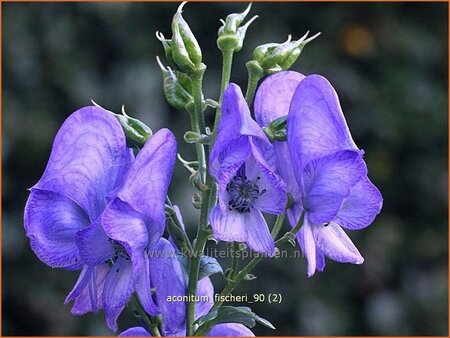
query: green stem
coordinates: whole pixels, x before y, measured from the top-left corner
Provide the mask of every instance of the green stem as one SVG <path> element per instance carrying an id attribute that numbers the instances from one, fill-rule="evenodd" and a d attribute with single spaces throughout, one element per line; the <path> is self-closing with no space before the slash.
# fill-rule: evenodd
<path id="1" fill-rule="evenodd" d="M 264 73 L 263 69 L 254 61 L 250 61 L 245 65 L 247 66 L 248 74 L 248 83 L 246 92 L 245 97 L 246 103 L 250 106 L 253 100 L 259 80 L 263 77 Z"/>
<path id="2" fill-rule="evenodd" d="M 286 213 L 284 212 L 281 214 L 277 216 L 275 224 L 271 232 L 272 238 L 275 239 L 278 235 L 279 231 L 280 231 L 284 221 Z"/>
<path id="3" fill-rule="evenodd" d="M 189 299 L 195 299 L 195 297 L 197 290 L 198 277 L 199 273 L 200 260 L 210 233 L 205 229 L 199 233 L 196 243 L 193 257 L 191 257 L 189 269 L 188 285 L 187 292 Z M 193 336 L 194 331 L 193 324 L 195 320 L 195 309 L 196 301 L 187 301 L 186 304 L 186 336 Z"/>
<path id="4" fill-rule="evenodd" d="M 224 92 L 230 81 L 232 64 L 233 59 L 234 49 L 228 50 L 222 50 L 223 61 L 222 72 L 222 76 L 220 92 L 219 101 L 219 106 L 216 110 L 214 125 L 213 132 L 211 136 L 211 148 L 213 144 L 217 135 L 218 125 L 220 121 L 221 115 L 221 104 L 222 106 Z"/>
<path id="5" fill-rule="evenodd" d="M 194 111 L 190 114 L 194 116 L 193 120 L 191 117 L 191 123 L 194 122 L 193 131 L 199 134 L 206 134 L 206 129 L 204 116 L 203 111 L 203 100 L 202 87 L 203 77 L 206 67 L 203 63 L 199 68 L 199 69 L 189 74 L 192 82 L 192 91 L 194 103 Z M 206 183 L 206 175 L 207 171 L 206 164 L 206 160 L 208 157 L 208 152 L 205 148 L 203 144 L 196 143 L 196 147 L 198 160 L 199 164 L 199 170 L 201 177 L 202 183 Z"/>
<path id="6" fill-rule="evenodd" d="M 158 326 L 160 323 L 160 321 L 158 317 L 151 317 L 149 318 L 146 313 L 135 294 L 133 294 L 130 300 L 130 305 L 138 312 L 140 317 L 144 322 L 145 324 L 152 334 L 152 336 L 155 336 L 160 337 L 161 335 Z"/>

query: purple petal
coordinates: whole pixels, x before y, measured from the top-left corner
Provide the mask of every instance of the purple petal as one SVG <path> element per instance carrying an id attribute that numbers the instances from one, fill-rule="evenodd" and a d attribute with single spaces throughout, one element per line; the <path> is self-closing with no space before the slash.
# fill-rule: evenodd
<path id="1" fill-rule="evenodd" d="M 358 250 L 340 226 L 333 222 L 326 226 L 318 224 L 312 226 L 315 241 L 317 245 L 326 256 L 338 262 L 345 263 L 362 264 L 364 260 Z"/>
<path id="2" fill-rule="evenodd" d="M 245 214 L 240 213 L 234 210 L 227 210 L 223 213 L 218 204 L 210 211 L 210 218 L 209 218 L 213 231 L 214 238 L 218 240 L 226 241 L 231 242 L 235 241 L 238 242 L 245 242 L 247 239 Z"/>
<path id="3" fill-rule="evenodd" d="M 266 254 L 269 256 L 273 256 L 275 253 L 275 248 L 274 241 L 271 235 L 266 222 L 260 211 L 253 209 L 248 213 L 245 213 L 245 221 L 243 225 L 247 234 L 247 240 L 246 242 L 252 250 Z"/>
<path id="4" fill-rule="evenodd" d="M 136 292 L 138 296 L 139 300 L 143 307 L 146 312 L 152 316 L 155 316 L 161 313 L 153 300 L 151 292 L 150 265 L 150 261 L 146 252 L 144 255 L 144 262 L 142 270 L 138 277 L 136 285 Z"/>
<path id="5" fill-rule="evenodd" d="M 279 214 L 284 211 L 287 200 L 284 183 L 279 176 L 272 171 L 262 154 L 256 145 L 251 141 L 250 143 L 252 147 L 252 152 L 255 165 L 246 165 L 247 174 L 250 180 L 256 180 L 258 181 L 258 186 L 261 191 L 266 190 L 266 192 L 261 194 L 254 203 L 254 207 L 262 211 L 273 214 Z M 257 171 L 252 173 L 252 166 Z"/>
<path id="6" fill-rule="evenodd" d="M 106 263 L 102 265 L 94 266 L 85 266 L 82 271 L 75 286 L 66 298 L 65 303 L 66 304 L 73 300 L 75 301 L 71 311 L 72 315 L 82 315 L 88 312 L 93 312 L 95 313 L 102 308 L 102 297 L 106 276 L 110 268 Z"/>
<path id="7" fill-rule="evenodd" d="M 288 209 L 286 213 L 288 218 L 289 224 L 293 227 L 295 227 L 299 221 L 302 213 L 303 209 L 300 203 L 294 199 L 294 201 L 291 207 L 291 208 Z"/>
<path id="8" fill-rule="evenodd" d="M 249 109 L 240 89 L 236 84 L 230 84 L 227 88 L 224 93 L 222 108 L 221 119 L 219 123 L 217 137 L 216 139 L 210 155 L 210 171 L 212 176 L 215 177 L 218 175 L 218 170 L 219 166 L 217 164 L 220 155 L 228 146 L 231 141 L 242 135 L 253 136 L 265 142 L 270 143 L 261 128 L 251 117 Z"/>
<path id="9" fill-rule="evenodd" d="M 227 323 L 225 324 L 218 324 L 213 327 L 207 335 L 208 336 L 216 336 L 229 337 L 233 336 L 246 337 L 253 337 L 255 336 L 252 331 L 245 326 L 241 324 L 233 323 Z"/>
<path id="10" fill-rule="evenodd" d="M 102 219 L 103 226 L 106 233 L 110 238 L 117 241 L 125 247 L 132 260 L 137 256 L 143 256 L 143 252 L 149 241 L 149 235 L 147 229 L 146 220 L 140 213 L 136 211 L 125 202 L 121 201 L 119 198 L 115 198 L 108 206 L 105 210 Z M 159 238 L 161 235 L 159 231 L 154 228 L 149 229 L 157 234 L 150 237 L 155 238 Z"/>
<path id="11" fill-rule="evenodd" d="M 309 223 L 306 217 L 305 218 L 304 224 L 301 228 L 297 234 L 297 240 L 300 247 L 307 260 L 308 265 L 307 272 L 308 277 L 312 277 L 316 271 L 317 263 L 316 245 L 313 234 L 312 227 Z"/>
<path id="12" fill-rule="evenodd" d="M 103 297 L 102 296 L 105 312 L 107 325 L 111 329 L 115 331 L 117 330 L 117 319 L 120 314 L 128 302 L 131 295 L 134 290 L 135 283 L 134 282 L 134 276 L 131 262 L 120 256 L 107 274 L 104 288 Z"/>
<path id="13" fill-rule="evenodd" d="M 285 142 L 274 142 L 273 145 L 276 162 L 277 172 L 281 177 L 285 183 L 285 188 L 288 192 L 292 193 L 298 190 L 298 185 L 295 177 L 289 150 L 288 144 Z"/>
<path id="14" fill-rule="evenodd" d="M 321 251 L 319 247 L 316 247 L 316 267 L 317 271 L 323 272 L 322 271 L 324 270 L 325 266 L 325 257 L 323 252 Z"/>
<path id="15" fill-rule="evenodd" d="M 183 296 L 186 294 L 186 284 L 181 267 L 176 257 L 176 251 L 169 241 L 161 238 L 156 245 L 149 250 L 149 255 L 150 277 L 152 286 L 156 288 L 155 295 L 156 302 L 161 313 L 164 319 L 162 326 L 163 335 L 172 335 L 184 329 L 185 313 L 186 306 L 184 302 L 172 301 L 168 301 L 168 297 Z"/>
<path id="16" fill-rule="evenodd" d="M 383 200 L 380 192 L 366 176 L 356 184 L 352 189 L 349 196 L 342 206 L 334 222 L 347 229 L 361 229 L 366 227 L 372 223 L 374 219 L 381 209 Z"/>
<path id="17" fill-rule="evenodd" d="M 98 218 L 106 204 L 105 196 L 120 184 L 126 171 L 133 160 L 133 156 L 131 150 L 127 148 L 124 134 L 120 125 L 113 115 L 103 109 L 95 107 L 85 107 L 71 114 L 64 123 L 56 135 L 49 161 L 42 177 L 34 187 L 39 189 L 53 191 L 68 197 L 77 203 L 89 216 L 92 221 Z"/>
<path id="18" fill-rule="evenodd" d="M 85 229 L 81 230 L 77 233 L 77 238 L 76 242 L 80 252 L 80 255 L 84 263 L 90 265 L 95 265 L 103 263 L 110 259 L 114 256 L 114 248 L 99 221 L 97 221 Z"/>
<path id="19" fill-rule="evenodd" d="M 341 109 L 337 95 L 334 89 L 328 81 L 323 77 L 319 75 L 309 75 L 298 86 L 293 97 L 290 108 L 287 131 L 288 135 L 288 143 L 291 150 L 291 154 L 294 164 L 294 169 L 301 171 L 304 166 L 311 161 L 320 157 L 325 156 L 340 150 L 358 150 L 352 138 Z"/>
<path id="20" fill-rule="evenodd" d="M 121 333 L 119 336 L 153 336 L 143 328 L 141 327 L 132 327 Z"/>
<path id="21" fill-rule="evenodd" d="M 367 174 L 367 169 L 363 160 L 359 153 L 354 151 L 340 151 L 313 161 L 306 166 L 302 177 L 303 181 L 304 199 L 303 204 L 308 213 L 308 217 L 312 223 L 322 223 L 329 222 L 335 218 L 340 208 L 344 201 L 349 195 L 350 191 L 357 182 Z"/>
<path id="22" fill-rule="evenodd" d="M 76 244 L 76 233 L 90 224 L 89 218 L 83 210 L 74 202 L 68 198 L 56 192 L 46 191 L 33 188 L 26 204 L 24 216 L 24 225 L 27 237 L 29 237 L 31 247 L 40 260 L 53 267 L 63 267 L 69 269 L 76 269 L 81 268 L 82 264 Z"/>
<path id="23" fill-rule="evenodd" d="M 175 161 L 176 147 L 176 140 L 173 134 L 167 129 L 161 129 L 152 136 L 146 143 L 139 153 L 128 174 L 123 186 L 118 192 L 117 197 L 145 217 L 150 234 L 156 233 L 157 235 L 152 240 L 160 237 L 163 233 L 165 225 L 165 200 Z"/>
<path id="24" fill-rule="evenodd" d="M 275 119 L 283 116 L 288 115 L 292 97 L 298 85 L 305 77 L 303 74 L 292 71 L 283 71 L 267 77 L 260 85 L 256 94 L 254 104 L 255 118 L 259 125 L 263 127 L 267 126 Z"/>
<path id="25" fill-rule="evenodd" d="M 202 301 L 197 302 L 196 307 L 196 319 L 203 315 L 207 314 L 212 307 L 214 303 L 214 289 L 210 278 L 206 277 L 198 281 L 197 292 L 197 296 L 202 297 L 207 297 L 208 300 L 204 302 Z"/>

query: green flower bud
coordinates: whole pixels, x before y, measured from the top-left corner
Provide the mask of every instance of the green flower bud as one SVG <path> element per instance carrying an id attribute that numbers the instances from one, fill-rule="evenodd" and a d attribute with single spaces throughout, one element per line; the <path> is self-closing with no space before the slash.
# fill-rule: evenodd
<path id="1" fill-rule="evenodd" d="M 208 135 L 200 134 L 197 133 L 192 131 L 187 131 L 184 136 L 184 138 L 185 142 L 190 144 L 194 143 L 203 144 L 209 144 L 210 138 Z"/>
<path id="2" fill-rule="evenodd" d="M 142 147 L 145 143 L 152 135 L 152 130 L 140 120 L 131 117 L 127 115 L 125 111 L 124 106 L 122 106 L 122 115 L 118 114 L 113 114 L 118 120 L 122 127 L 126 136 L 128 146 L 135 146 Z"/>
<path id="3" fill-rule="evenodd" d="M 280 44 L 274 43 L 270 43 L 259 46 L 253 51 L 253 60 L 257 61 L 266 74 L 270 74 L 284 70 L 288 70 L 298 58 L 305 45 L 321 34 L 319 33 L 307 39 L 309 31 L 297 41 L 291 41 L 291 35 L 289 35 L 287 41 Z"/>
<path id="4" fill-rule="evenodd" d="M 172 25 L 172 31 L 173 35 L 170 44 L 171 56 L 178 70 L 187 73 L 197 70 L 201 64 L 202 60 L 202 53 L 199 45 L 189 26 L 182 16 L 182 9 L 186 2 L 183 2 L 178 8 L 173 18 Z"/>
<path id="5" fill-rule="evenodd" d="M 167 61 L 172 68 L 175 68 L 176 66 L 172 56 L 172 47 L 171 49 L 172 44 L 172 40 L 168 39 L 166 39 L 164 35 L 160 32 L 157 31 L 156 34 L 157 39 L 160 40 L 163 46 L 166 58 Z"/>
<path id="6" fill-rule="evenodd" d="M 169 67 L 165 68 L 157 56 L 157 61 L 160 68 L 162 72 L 163 78 L 163 91 L 167 101 L 176 109 L 184 109 L 188 104 L 193 103 L 192 89 L 192 85 L 191 81 L 188 76 L 184 73 L 174 71 Z"/>
<path id="7" fill-rule="evenodd" d="M 278 141 L 286 141 L 287 137 L 286 129 L 287 121 L 287 115 L 278 118 L 272 121 L 267 127 L 263 128 L 263 130 L 266 135 L 271 142 Z"/>
<path id="8" fill-rule="evenodd" d="M 249 12 L 251 8 L 251 4 L 249 4 L 245 11 L 241 13 L 234 13 L 227 16 L 225 20 L 221 20 L 223 25 L 219 28 L 218 35 L 217 43 L 218 47 L 221 51 L 233 51 L 238 52 L 242 47 L 246 32 L 249 26 L 258 16 L 256 15 L 249 20 L 243 27 L 239 27 Z"/>

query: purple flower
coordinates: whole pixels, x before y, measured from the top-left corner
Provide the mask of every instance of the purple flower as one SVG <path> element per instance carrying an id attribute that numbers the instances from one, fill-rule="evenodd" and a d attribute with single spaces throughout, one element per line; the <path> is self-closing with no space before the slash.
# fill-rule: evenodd
<path id="1" fill-rule="evenodd" d="M 117 328 L 116 320 L 135 288 L 141 301 L 148 311 L 157 311 L 151 300 L 143 272 L 147 258 L 145 250 L 157 242 L 164 230 L 164 202 L 175 159 L 176 145 L 174 136 L 167 130 L 158 131 L 145 145 L 135 160 L 131 150 L 126 147 L 126 140 L 119 122 L 108 112 L 98 107 L 85 107 L 72 114 L 63 125 L 56 136 L 49 161 L 43 176 L 31 191 L 25 210 L 25 228 L 33 250 L 42 261 L 50 266 L 71 269 L 83 269 L 74 288 L 68 296 L 65 303 L 74 300 L 72 313 L 78 315 L 105 308 L 108 326 L 113 329 Z M 120 222 L 127 222 L 119 231 L 115 225 Z"/>
<path id="2" fill-rule="evenodd" d="M 361 229 L 370 225 L 381 209 L 382 197 L 378 190 L 368 179 L 366 166 L 362 158 L 363 152 L 358 149 L 351 137 L 336 94 L 329 82 L 321 76 L 315 75 L 304 77 L 301 73 L 289 72 L 281 72 L 268 78 L 261 84 L 255 99 L 255 118 L 261 126 L 267 126 L 272 120 L 288 113 L 288 142 L 275 142 L 274 146 L 277 159 L 278 169 L 294 199 L 293 205 L 288 211 L 288 217 L 292 226 L 296 225 L 304 209 L 305 213 L 304 224 L 297 235 L 297 240 L 308 261 L 308 276 L 312 276 L 316 270 L 322 271 L 325 265 L 324 254 L 335 261 L 359 264 L 363 262 L 363 258 L 341 227 L 349 229 Z"/>
<path id="3" fill-rule="evenodd" d="M 164 239 L 160 239 L 157 246 L 153 251 L 149 252 L 150 279 L 155 290 L 155 302 L 162 317 L 162 324 L 160 328 L 161 336 L 185 336 L 186 331 L 185 324 L 185 315 L 186 303 L 183 301 L 175 301 L 178 296 L 180 298 L 186 295 L 187 282 L 179 262 L 176 257 L 176 250 L 170 242 Z M 198 282 L 197 297 L 202 300 L 196 303 L 196 318 L 207 314 L 213 305 L 214 301 L 214 290 L 211 282 L 209 278 L 205 277 Z M 210 336 L 254 336 L 252 332 L 242 324 L 232 323 L 215 325 L 207 335 Z M 144 327 L 132 327 L 121 333 L 120 336 L 152 336 Z M 170 302 L 168 296 L 172 299 Z"/>
<path id="4" fill-rule="evenodd" d="M 210 156 L 210 173 L 218 183 L 218 190 L 219 204 L 212 209 L 210 216 L 210 220 L 216 240 L 244 242 L 253 250 L 271 255 L 275 252 L 274 242 L 261 212 L 280 214 L 284 209 L 287 198 L 284 189 L 284 185 L 281 179 L 275 172 L 275 160 L 272 146 L 258 124 L 251 118 L 249 109 L 238 86 L 234 84 L 230 84 L 225 91 L 222 106 L 222 115 L 216 140 Z"/>

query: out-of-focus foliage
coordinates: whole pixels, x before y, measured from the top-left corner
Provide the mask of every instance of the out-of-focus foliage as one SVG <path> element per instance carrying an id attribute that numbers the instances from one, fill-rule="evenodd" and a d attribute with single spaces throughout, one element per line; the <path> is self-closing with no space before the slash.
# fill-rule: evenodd
<path id="1" fill-rule="evenodd" d="M 308 45 L 293 68 L 306 74 L 319 73 L 328 78 L 337 90 L 356 143 L 365 150 L 370 177 L 384 194 L 384 208 L 372 226 L 363 231 L 349 233 L 367 261 L 361 266 L 344 265 L 329 261 L 325 272 L 306 279 L 306 261 L 302 258 L 289 258 L 267 261 L 254 270 L 258 279 L 244 283 L 236 290 L 237 294 L 279 293 L 284 297 L 281 304 L 256 303 L 250 305 L 254 311 L 274 323 L 277 335 L 447 335 L 448 266 L 447 257 L 447 194 L 448 70 L 447 3 L 255 3 L 251 12 L 260 16 L 248 30 L 244 47 L 235 57 L 232 81 L 245 87 L 247 77 L 244 65 L 257 45 L 269 42 L 282 42 L 290 33 L 297 39 L 307 30 L 323 34 Z M 50 269 L 32 254 L 22 226 L 23 208 L 28 194 L 27 189 L 37 182 L 45 167 L 56 131 L 70 113 L 93 100 L 116 113 L 124 103 L 128 114 L 141 119 L 155 131 L 164 126 L 182 136 L 188 125 L 188 116 L 172 109 L 163 99 L 161 74 L 154 57 L 164 53 L 154 33 L 158 30 L 169 35 L 171 19 L 178 3 L 2 3 L 3 62 L 2 151 L 3 156 L 2 275 L 3 335 L 109 335 L 102 314 L 74 318 L 63 301 L 78 276 L 74 272 Z M 220 53 L 215 45 L 219 19 L 245 8 L 245 3 L 189 3 L 184 14 L 202 47 L 204 61 L 208 66 L 205 88 L 206 96 L 217 99 L 221 65 Z M 180 206 L 191 229 L 198 213 L 190 204 L 191 189 L 186 188 L 187 172 L 178 164 L 171 190 L 174 202 Z M 187 159 L 193 159 L 192 147 L 184 144 L 179 136 L 179 152 Z M 134 323 L 131 315 L 123 315 L 118 322 L 123 329 Z M 257 335 L 272 335 L 276 333 L 261 326 L 254 329 Z M 214 279 L 218 289 L 225 283 L 217 275 Z M 207 121 L 212 122 L 212 110 L 207 110 Z"/>

